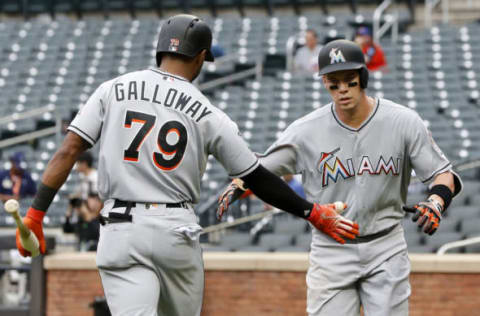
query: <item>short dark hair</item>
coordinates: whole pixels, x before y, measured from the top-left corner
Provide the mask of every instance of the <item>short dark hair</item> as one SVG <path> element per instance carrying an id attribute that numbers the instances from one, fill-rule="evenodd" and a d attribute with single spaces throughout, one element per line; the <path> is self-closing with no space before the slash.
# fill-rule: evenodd
<path id="1" fill-rule="evenodd" d="M 309 32 L 313 34 L 315 38 L 318 38 L 318 36 L 317 32 L 313 29 L 308 29 L 307 28 L 306 33 Z"/>
<path id="2" fill-rule="evenodd" d="M 93 165 L 93 157 L 91 153 L 89 152 L 84 152 L 78 157 L 77 162 L 85 162 L 90 169 Z"/>

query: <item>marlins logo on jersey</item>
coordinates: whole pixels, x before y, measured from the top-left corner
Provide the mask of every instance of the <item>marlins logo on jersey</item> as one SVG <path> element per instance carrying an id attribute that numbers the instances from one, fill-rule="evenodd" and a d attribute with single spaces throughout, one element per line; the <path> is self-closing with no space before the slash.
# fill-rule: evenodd
<path id="1" fill-rule="evenodd" d="M 343 55 L 342 51 L 337 48 L 332 48 L 329 54 L 329 56 L 331 59 L 331 64 L 338 63 L 342 63 L 346 62 L 346 61 Z"/>
<path id="2" fill-rule="evenodd" d="M 379 157 L 376 164 L 372 164 L 372 159 L 368 156 L 363 156 L 358 163 L 353 158 L 349 158 L 342 161 L 340 158 L 333 155 L 341 149 L 337 148 L 330 152 L 322 152 L 317 167 L 322 175 L 322 186 L 324 187 L 329 185 L 329 179 L 336 183 L 340 175 L 344 179 L 355 177 L 357 175 L 361 176 L 365 173 L 372 175 L 378 175 L 382 173 L 398 176 L 400 172 L 401 163 L 401 158 L 397 158 L 395 163 L 395 159 L 392 157 L 386 159 L 382 156 Z M 333 157 L 335 160 L 331 161 Z"/>

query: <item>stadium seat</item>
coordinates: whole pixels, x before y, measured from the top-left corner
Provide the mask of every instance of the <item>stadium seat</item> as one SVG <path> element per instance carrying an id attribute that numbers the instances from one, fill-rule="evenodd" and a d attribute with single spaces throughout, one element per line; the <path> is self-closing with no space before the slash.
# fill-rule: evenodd
<path id="1" fill-rule="evenodd" d="M 241 248 L 244 247 L 251 245 L 251 243 L 252 239 L 250 235 L 245 233 L 231 233 L 233 234 L 228 234 L 222 237 L 221 239 L 220 246 L 228 248 L 232 251 L 236 251 Z"/>
<path id="2" fill-rule="evenodd" d="M 306 232 L 306 228 L 307 224 L 304 219 L 290 219 L 290 218 L 286 220 L 280 220 L 275 222 L 275 233 L 281 233 L 300 234 Z"/>
<path id="3" fill-rule="evenodd" d="M 24 1 L 10 0 L 5 0 L 1 1 L 1 9 L 2 13 L 13 14 L 24 14 L 26 13 L 26 9 L 24 6 L 25 2 Z"/>
<path id="4" fill-rule="evenodd" d="M 441 220 L 439 228 L 437 233 L 442 232 L 440 233 L 449 232 L 454 232 L 459 231 L 459 219 L 453 216 L 448 216 L 450 217 L 445 217 L 445 218 Z"/>
<path id="5" fill-rule="evenodd" d="M 465 246 L 465 252 L 468 253 L 480 253 L 480 243 L 476 243 L 468 246 Z M 469 234 L 466 237 L 466 239 L 471 238 L 480 237 L 480 232 L 479 234 L 477 229 L 477 232 Z"/>
<path id="6" fill-rule="evenodd" d="M 476 218 L 472 219 L 468 218 L 470 219 L 465 219 L 460 222 L 460 232 L 466 235 L 470 235 L 475 233 L 480 232 L 480 218 Z"/>
<path id="7" fill-rule="evenodd" d="M 260 235 L 258 246 L 268 249 L 271 251 L 273 251 L 278 248 L 282 247 L 291 246 L 293 241 L 293 238 L 291 234 L 287 234 L 283 233 L 284 234 L 276 233 L 267 233 Z"/>
<path id="8" fill-rule="evenodd" d="M 428 245 L 419 245 L 408 247 L 407 249 L 409 253 L 433 253 L 435 249 L 434 248 L 433 246 L 426 244 Z"/>
<path id="9" fill-rule="evenodd" d="M 408 246 L 408 247 L 412 247 L 422 245 L 424 244 L 424 237 L 419 233 L 411 232 L 413 233 L 406 233 L 405 235 L 405 239 Z"/>
<path id="10" fill-rule="evenodd" d="M 475 205 L 477 206 L 459 206 L 448 210 L 449 214 L 458 218 L 462 220 L 465 219 L 471 219 L 480 218 L 480 205 Z"/>
<path id="11" fill-rule="evenodd" d="M 307 252 L 309 251 L 309 247 L 295 246 L 287 246 L 285 247 L 281 247 L 276 249 L 275 251 L 278 252 Z"/>
<path id="12" fill-rule="evenodd" d="M 444 232 L 442 233 L 435 233 L 434 235 L 425 237 L 425 244 L 430 246 L 435 250 L 433 251 L 437 251 L 439 247 L 450 242 L 462 240 L 464 235 L 458 232 Z M 454 253 L 458 253 L 463 251 L 463 249 L 461 248 L 455 248 L 448 252 Z"/>
<path id="13" fill-rule="evenodd" d="M 228 247 L 222 246 L 218 246 L 206 245 L 208 246 L 202 245 L 203 250 L 207 252 L 229 252 L 232 250 Z"/>
<path id="14" fill-rule="evenodd" d="M 310 233 L 303 233 L 305 234 L 297 235 L 295 237 L 295 246 L 297 246 L 303 249 L 311 250 L 310 249 L 310 247 L 312 239 L 312 234 Z"/>

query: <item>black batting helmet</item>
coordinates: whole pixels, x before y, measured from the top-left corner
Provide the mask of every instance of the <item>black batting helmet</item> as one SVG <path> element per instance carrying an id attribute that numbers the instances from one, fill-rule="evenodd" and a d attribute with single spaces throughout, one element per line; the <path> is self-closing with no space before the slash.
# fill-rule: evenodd
<path id="1" fill-rule="evenodd" d="M 207 50 L 205 61 L 214 61 L 214 58 L 211 52 L 212 34 L 210 27 L 206 23 L 196 16 L 184 14 L 180 14 L 168 18 L 163 24 L 160 31 L 156 52 L 156 56 L 157 66 L 160 66 L 162 53 L 167 53 L 178 54 L 190 57 L 194 57 L 204 49 Z"/>
<path id="2" fill-rule="evenodd" d="M 367 67 L 366 67 L 364 55 L 359 45 L 354 42 L 347 40 L 341 39 L 332 41 L 326 44 L 321 50 L 318 57 L 319 75 L 324 75 L 333 72 L 344 70 L 352 70 L 357 69 L 360 73 L 360 85 L 363 89 L 367 88 L 369 75 Z"/>

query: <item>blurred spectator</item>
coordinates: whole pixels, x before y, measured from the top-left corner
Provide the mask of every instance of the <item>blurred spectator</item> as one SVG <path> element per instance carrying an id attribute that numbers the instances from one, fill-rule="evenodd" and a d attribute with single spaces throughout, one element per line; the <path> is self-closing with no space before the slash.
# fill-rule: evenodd
<path id="1" fill-rule="evenodd" d="M 318 39 L 317 34 L 313 29 L 307 29 L 305 36 L 305 46 L 298 49 L 295 55 L 294 62 L 294 72 L 298 73 L 309 74 L 314 74 L 318 72 L 318 55 L 322 46 L 318 44 Z"/>
<path id="2" fill-rule="evenodd" d="M 93 157 L 90 152 L 85 152 L 78 158 L 75 169 L 79 174 L 81 179 L 76 191 L 70 197 L 70 201 L 63 227 L 64 233 L 76 233 L 79 241 L 78 249 L 81 251 L 96 251 L 99 235 L 99 222 L 98 215 L 104 205 L 98 196 L 98 191 L 97 187 L 98 177 L 97 171 L 93 166 Z"/>
<path id="3" fill-rule="evenodd" d="M 211 46 L 211 50 L 212 54 L 214 57 L 215 58 L 224 56 L 225 54 L 224 48 L 219 44 L 214 44 Z"/>
<path id="4" fill-rule="evenodd" d="M 290 174 L 288 175 L 284 175 L 283 178 L 285 181 L 296 194 L 305 199 L 306 198 L 304 190 L 302 184 L 296 179 L 294 175 Z"/>
<path id="5" fill-rule="evenodd" d="M 4 202 L 12 198 L 17 200 L 29 196 L 33 196 L 36 192 L 36 184 L 29 173 L 26 169 L 27 166 L 23 152 L 16 152 L 9 158 L 11 166 L 9 170 L 4 170 L 0 171 L 0 199 Z"/>
<path id="6" fill-rule="evenodd" d="M 386 66 L 387 62 L 383 51 L 379 44 L 375 43 L 374 44 L 372 31 L 369 27 L 363 26 L 357 29 L 355 37 L 355 42 L 359 44 L 364 54 L 367 67 L 370 71 L 375 71 L 380 70 Z"/>

